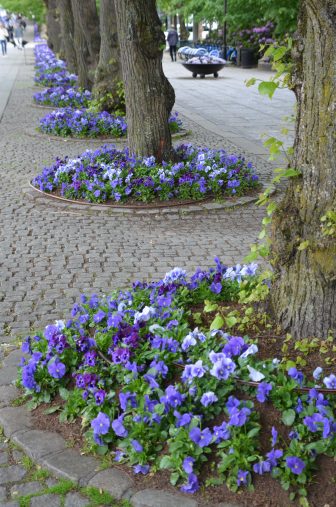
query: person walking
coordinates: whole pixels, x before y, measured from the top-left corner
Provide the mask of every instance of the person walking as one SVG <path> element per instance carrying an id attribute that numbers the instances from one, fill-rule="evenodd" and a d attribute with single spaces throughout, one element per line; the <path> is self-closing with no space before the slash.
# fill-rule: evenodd
<path id="1" fill-rule="evenodd" d="M 179 39 L 178 34 L 174 26 L 173 26 L 169 29 L 167 37 L 167 41 L 169 45 L 170 54 L 171 58 L 172 61 L 176 61 L 177 44 Z"/>
<path id="2" fill-rule="evenodd" d="M 16 22 L 14 28 L 14 38 L 18 49 L 22 49 L 22 45 L 23 31 L 21 26 L 19 22 Z"/>
<path id="3" fill-rule="evenodd" d="M 9 36 L 8 32 L 4 25 L 4 24 L 1 23 L 0 26 L 0 42 L 2 51 L 2 55 L 5 56 L 7 55 L 7 39 Z"/>

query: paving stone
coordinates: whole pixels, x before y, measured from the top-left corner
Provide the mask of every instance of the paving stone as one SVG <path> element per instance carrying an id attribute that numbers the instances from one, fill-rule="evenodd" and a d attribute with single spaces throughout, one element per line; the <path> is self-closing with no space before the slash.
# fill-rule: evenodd
<path id="1" fill-rule="evenodd" d="M 32 493 L 36 493 L 41 490 L 45 488 L 45 486 L 40 482 L 35 481 L 33 482 L 29 482 L 21 484 L 17 484 L 11 488 L 10 493 L 12 497 L 24 496 Z"/>
<path id="2" fill-rule="evenodd" d="M 10 404 L 13 400 L 18 398 L 20 395 L 20 391 L 14 386 L 9 385 L 11 386 L 0 386 L 0 403 L 1 403 L 6 406 Z"/>
<path id="3" fill-rule="evenodd" d="M 17 367 L 22 357 L 27 357 L 27 356 L 23 354 L 21 350 L 18 349 L 11 352 L 4 358 L 3 362 L 3 366 L 10 366 Z M 17 301 L 17 298 L 14 299 Z"/>
<path id="4" fill-rule="evenodd" d="M 30 431 L 19 432 L 13 435 L 12 439 L 17 444 L 26 452 L 28 456 L 35 460 L 38 458 L 66 449 L 66 442 L 61 436 L 56 433 L 39 430 L 28 430 Z"/>
<path id="5" fill-rule="evenodd" d="M 32 423 L 30 413 L 23 407 L 6 407 L 0 409 L 0 425 L 3 429 L 6 437 L 10 437 L 18 431 L 27 430 L 32 428 Z"/>
<path id="6" fill-rule="evenodd" d="M 9 502 L 1 504 L 2 507 L 20 507 L 19 503 L 14 501 L 10 501 L 12 502 Z"/>
<path id="7" fill-rule="evenodd" d="M 0 485 L 6 485 L 7 483 L 20 481 L 26 474 L 26 470 L 22 467 L 18 465 L 13 465 L 8 467 L 0 468 Z"/>
<path id="8" fill-rule="evenodd" d="M 6 386 L 11 384 L 16 380 L 18 375 L 18 371 L 17 367 L 11 366 L 8 367 L 0 369 L 0 386 Z"/>
<path id="9" fill-rule="evenodd" d="M 136 494 L 131 497 L 131 503 L 133 507 L 198 507 L 198 502 L 194 500 L 178 494 L 173 494 L 167 491 L 150 489 L 146 489 L 136 493 Z"/>
<path id="10" fill-rule="evenodd" d="M 4 487 L 0 487 L 0 501 L 4 500 L 6 497 L 6 488 Z"/>
<path id="11" fill-rule="evenodd" d="M 61 496 L 56 495 L 52 494 L 47 494 L 41 496 L 33 497 L 31 500 L 30 507 L 60 507 L 61 505 Z"/>
<path id="12" fill-rule="evenodd" d="M 9 458 L 8 453 L 4 451 L 0 453 L 0 465 L 8 464 L 7 463 Z"/>
<path id="13" fill-rule="evenodd" d="M 108 491 L 113 497 L 119 500 L 127 494 L 127 491 L 131 489 L 133 485 L 133 481 L 131 479 L 128 474 L 116 468 L 110 468 L 99 472 L 88 482 L 89 486 L 91 486 Z"/>
<path id="14" fill-rule="evenodd" d="M 99 468 L 100 462 L 92 457 L 83 456 L 78 452 L 72 449 L 67 449 L 59 453 L 46 456 L 37 460 L 42 466 L 47 468 L 58 477 L 63 477 L 77 483 L 82 486 L 86 485 L 92 476 L 96 474 Z"/>
<path id="15" fill-rule="evenodd" d="M 86 506 L 90 505 L 90 501 L 77 493 L 68 493 L 65 498 L 64 507 L 86 507 Z"/>
<path id="16" fill-rule="evenodd" d="M 59 481 L 53 478 L 48 478 L 46 481 L 47 486 L 49 487 L 56 486 L 54 485 L 58 484 Z"/>

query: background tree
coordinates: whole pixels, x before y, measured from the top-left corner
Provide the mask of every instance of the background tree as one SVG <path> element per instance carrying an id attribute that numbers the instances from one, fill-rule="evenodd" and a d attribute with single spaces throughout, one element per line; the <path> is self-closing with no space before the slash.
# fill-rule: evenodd
<path id="1" fill-rule="evenodd" d="M 99 109 L 106 110 L 112 112 L 116 110 L 120 111 L 124 111 L 124 102 L 122 99 L 122 73 L 120 59 L 120 52 L 118 38 L 116 17 L 114 0 L 101 0 L 100 5 L 100 30 L 101 40 L 99 60 L 95 75 L 95 81 L 93 90 L 95 98 L 98 99 Z"/>
<path id="2" fill-rule="evenodd" d="M 336 154 L 336 82 L 335 78 L 336 60 L 336 0 L 302 0 L 300 9 L 298 33 L 294 51 L 295 71 L 293 82 L 297 100 L 296 133 L 294 151 L 294 167 L 303 174 L 291 182 L 274 220 L 272 250 L 276 277 L 272 292 L 274 310 L 279 322 L 296 337 L 309 336 L 326 337 L 329 330 L 336 331 L 336 250 L 335 235 L 328 235 L 323 230 L 321 219 L 331 210 L 336 211 L 336 180 L 335 176 Z"/>
<path id="3" fill-rule="evenodd" d="M 42 23 L 45 18 L 45 5 L 43 0 L 1 0 L 1 6 L 6 9 L 10 12 L 21 13 L 22 15 L 31 19 L 35 18 L 38 23 Z"/>
<path id="4" fill-rule="evenodd" d="M 76 56 L 78 75 L 78 85 L 87 89 L 91 89 L 93 85 L 95 72 L 98 63 L 100 46 L 99 18 L 98 17 L 97 8 L 95 0 L 71 0 L 74 23 L 74 41 Z"/>
<path id="5" fill-rule="evenodd" d="M 46 7 L 46 16 L 47 32 L 48 40 L 47 38 L 48 46 L 57 54 L 59 54 L 62 46 L 61 30 L 57 8 L 57 0 L 44 0 Z"/>
<path id="6" fill-rule="evenodd" d="M 63 48 L 68 68 L 70 72 L 77 73 L 77 68 L 76 53 L 74 43 L 74 23 L 71 2 L 71 0 L 57 0 L 57 9 L 59 13 L 60 26 L 61 30 L 61 35 L 63 44 Z"/>
<path id="7" fill-rule="evenodd" d="M 154 155 L 158 160 L 171 158 L 172 152 L 171 136 L 168 124 L 168 119 L 175 100 L 175 94 L 172 86 L 164 75 L 162 67 L 162 54 L 165 47 L 165 40 L 160 21 L 157 13 L 155 0 L 115 0 L 118 33 L 120 46 L 123 78 L 124 79 L 127 115 L 129 147 L 131 151 L 139 155 L 146 156 Z"/>

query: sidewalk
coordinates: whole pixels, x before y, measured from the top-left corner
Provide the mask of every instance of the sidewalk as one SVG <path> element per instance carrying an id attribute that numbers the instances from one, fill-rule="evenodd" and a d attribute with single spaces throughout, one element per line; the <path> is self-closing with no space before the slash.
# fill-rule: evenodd
<path id="1" fill-rule="evenodd" d="M 201 80 L 199 76 L 194 80 L 190 71 L 183 67 L 182 60 L 171 62 L 169 55 L 164 54 L 164 70 L 175 90 L 176 96 L 175 109 L 202 126 L 209 131 L 229 140 L 248 153 L 262 156 L 267 161 L 268 153 L 263 144 L 262 135 L 266 133 L 266 138 L 273 136 L 285 140 L 287 145 L 290 145 L 293 138 L 293 124 L 288 124 L 292 134 L 287 141 L 281 133 L 283 125 L 282 118 L 293 114 L 295 102 L 294 93 L 288 90 L 277 90 L 272 100 L 258 93 L 257 85 L 250 87 L 246 87 L 245 82 L 252 77 L 263 80 L 269 80 L 273 73 L 256 69 L 243 69 L 239 67 L 228 65 L 221 70 L 217 79 L 210 75 Z"/>

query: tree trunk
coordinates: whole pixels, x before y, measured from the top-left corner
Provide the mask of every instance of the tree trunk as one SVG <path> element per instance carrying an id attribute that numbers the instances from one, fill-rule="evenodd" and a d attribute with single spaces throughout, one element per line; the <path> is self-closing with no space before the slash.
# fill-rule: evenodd
<path id="1" fill-rule="evenodd" d="M 195 20 L 195 16 L 193 22 L 193 42 L 196 43 L 198 42 L 199 38 L 199 22 Z"/>
<path id="2" fill-rule="evenodd" d="M 187 41 L 189 37 L 189 32 L 186 27 L 185 22 L 185 18 L 183 14 L 179 14 L 180 26 L 180 40 L 185 41 Z"/>
<path id="3" fill-rule="evenodd" d="M 95 0 L 71 0 L 74 23 L 74 39 L 78 72 L 78 85 L 84 88 L 91 89 L 93 85 L 95 70 L 98 63 L 100 44 L 99 21 L 96 4 Z"/>
<path id="4" fill-rule="evenodd" d="M 60 21 L 61 33 L 66 62 L 70 72 L 77 73 L 77 68 L 76 55 L 74 43 L 74 23 L 72 9 L 71 4 L 71 0 L 58 0 L 58 8 Z"/>
<path id="5" fill-rule="evenodd" d="M 48 41 L 48 45 L 56 54 L 60 52 L 61 46 L 61 32 L 58 14 L 57 9 L 57 5 L 56 0 L 44 0 L 46 7 L 47 11 L 46 18 L 47 29 Z"/>
<path id="6" fill-rule="evenodd" d="M 162 67 L 162 55 L 165 44 L 165 40 L 161 25 L 156 9 L 155 0 L 115 0 L 119 40 L 122 59 L 122 69 L 125 86 L 129 147 L 131 152 L 143 156 L 149 156 L 153 155 L 159 160 L 171 158 L 172 152 L 171 136 L 168 124 L 168 119 L 175 100 L 175 94 L 171 85 L 164 75 Z"/>
<path id="7" fill-rule="evenodd" d="M 123 98 L 120 94 L 120 83 L 122 83 L 122 76 L 116 18 L 114 0 L 101 0 L 100 7 L 100 26 L 101 42 L 99 58 L 99 62 L 96 71 L 94 89 L 93 89 L 95 98 L 99 100 L 99 109 L 111 112 L 117 111 L 121 113 L 125 113 L 125 107 Z"/>
<path id="8" fill-rule="evenodd" d="M 321 218 L 330 210 L 336 210 L 335 179 L 336 151 L 336 83 L 335 79 L 336 59 L 336 0 L 304 0 L 301 5 L 297 38 L 294 50 L 296 65 L 294 81 L 298 104 L 294 153 L 294 167 L 302 172 L 302 176 L 291 181 L 280 208 L 275 217 L 273 228 L 273 260 L 276 276 L 272 294 L 274 311 L 281 325 L 296 337 L 326 337 L 329 331 L 336 332 L 336 252 L 335 237 L 323 235 Z"/>

